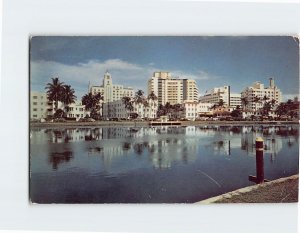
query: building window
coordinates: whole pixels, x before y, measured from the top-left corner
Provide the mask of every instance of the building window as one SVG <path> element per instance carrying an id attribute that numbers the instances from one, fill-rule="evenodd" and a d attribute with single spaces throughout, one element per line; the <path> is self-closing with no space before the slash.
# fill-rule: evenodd
<path id="1" fill-rule="evenodd" d="M 37 102 L 33 102 L 33 105 L 37 105 Z"/>
<path id="2" fill-rule="evenodd" d="M 36 107 L 35 109 L 34 107 L 33 111 L 37 111 Z"/>
<path id="3" fill-rule="evenodd" d="M 33 117 L 37 117 L 37 115 L 33 115 Z"/>
<path id="4" fill-rule="evenodd" d="M 37 99 L 37 96 L 33 96 L 33 99 Z"/>

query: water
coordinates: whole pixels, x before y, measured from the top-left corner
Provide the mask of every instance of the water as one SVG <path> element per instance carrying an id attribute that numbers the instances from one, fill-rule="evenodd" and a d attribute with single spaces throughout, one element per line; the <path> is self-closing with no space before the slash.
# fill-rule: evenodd
<path id="1" fill-rule="evenodd" d="M 243 187 L 255 184 L 248 179 L 249 175 L 256 175 L 255 138 L 260 136 L 264 138 L 265 143 L 264 158 L 264 171 L 265 179 L 271 180 L 292 175 L 298 173 L 299 145 L 299 126 L 261 126 L 205 126 L 132 128 L 128 127 L 116 128 L 105 127 L 101 128 L 31 129 L 30 150 L 30 195 L 32 202 L 37 203 L 191 203 Z"/>

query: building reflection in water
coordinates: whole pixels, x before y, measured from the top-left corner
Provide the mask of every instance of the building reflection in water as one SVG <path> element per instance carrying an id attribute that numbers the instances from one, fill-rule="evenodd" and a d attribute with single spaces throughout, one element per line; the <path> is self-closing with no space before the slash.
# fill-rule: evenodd
<path id="1" fill-rule="evenodd" d="M 119 128 L 115 127 L 91 128 L 48 129 L 32 130 L 31 143 L 38 143 L 45 140 L 45 134 L 49 143 L 69 143 L 83 141 L 93 143 L 94 140 L 97 145 L 87 145 L 86 151 L 90 155 L 97 155 L 101 156 L 105 166 L 109 166 L 116 157 L 120 157 L 132 153 L 139 157 L 143 156 L 147 156 L 149 161 L 153 164 L 154 168 L 161 169 L 171 168 L 172 163 L 179 161 L 185 163 L 195 161 L 199 150 L 199 139 L 208 141 L 206 142 L 213 147 L 213 153 L 221 155 L 231 155 L 232 148 L 240 148 L 251 156 L 255 156 L 255 141 L 256 137 L 263 137 L 265 142 L 264 152 L 271 155 L 271 161 L 275 160 L 276 154 L 283 148 L 283 138 L 288 138 L 288 144 L 291 148 L 298 140 L 299 132 L 297 127 L 287 126 L 225 126 L 209 125 L 207 126 L 194 126 L 182 127 L 178 126 L 147 127 L 141 128 L 125 127 Z M 51 154 L 50 159 L 54 169 L 61 163 L 70 161 L 73 155 L 69 153 L 52 155 Z"/>
<path id="2" fill-rule="evenodd" d="M 49 155 L 49 161 L 51 165 L 52 163 L 52 168 L 55 170 L 59 169 L 58 168 L 59 163 L 60 164 L 69 162 L 73 157 L 73 152 L 71 151 L 64 151 L 62 152 L 53 152 L 50 154 Z"/>

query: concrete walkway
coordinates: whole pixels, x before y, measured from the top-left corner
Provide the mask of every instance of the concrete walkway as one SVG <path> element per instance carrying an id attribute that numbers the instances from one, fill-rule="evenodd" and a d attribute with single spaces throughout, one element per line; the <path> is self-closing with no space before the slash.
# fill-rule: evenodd
<path id="1" fill-rule="evenodd" d="M 197 204 L 224 203 L 283 203 L 298 202 L 298 192 L 299 174 L 288 177 L 279 179 L 261 184 L 251 186 L 240 189 L 218 196 L 214 197 L 198 202 Z"/>

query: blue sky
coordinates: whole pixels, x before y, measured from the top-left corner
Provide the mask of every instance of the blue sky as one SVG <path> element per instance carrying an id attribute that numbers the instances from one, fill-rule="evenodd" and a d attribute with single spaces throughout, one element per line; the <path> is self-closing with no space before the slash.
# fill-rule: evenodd
<path id="1" fill-rule="evenodd" d="M 103 37 L 66 37 L 40 36 L 31 38 L 30 49 L 30 61 L 31 89 L 35 91 L 44 91 L 45 84 L 50 82 L 51 77 L 59 76 L 60 80 L 70 85 L 74 88 L 79 99 L 86 93 L 89 81 L 93 85 L 101 85 L 104 72 L 108 70 L 112 75 L 113 83 L 140 89 L 147 90 L 147 81 L 154 71 L 169 71 L 175 77 L 196 79 L 200 94 L 203 95 L 205 91 L 214 87 L 229 85 L 234 92 L 239 93 L 247 86 L 251 85 L 255 81 L 261 81 L 267 85 L 269 76 L 275 78 L 275 83 L 282 91 L 286 99 L 299 94 L 299 41 L 291 37 L 278 36 L 268 37 L 205 37 L 191 36 L 145 37 L 141 36 L 131 37 L 118 36 L 114 37 L 107 36 Z"/>

